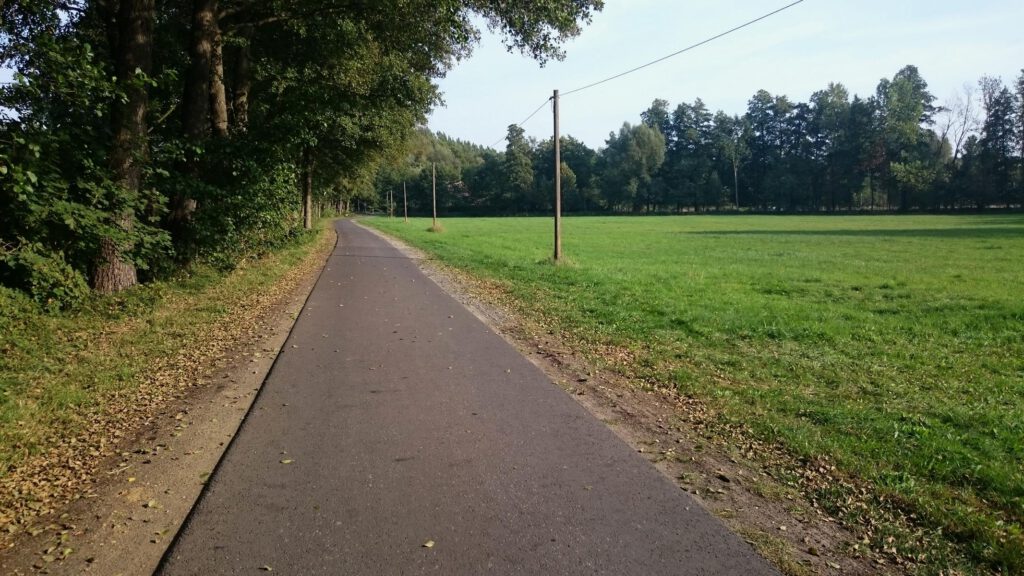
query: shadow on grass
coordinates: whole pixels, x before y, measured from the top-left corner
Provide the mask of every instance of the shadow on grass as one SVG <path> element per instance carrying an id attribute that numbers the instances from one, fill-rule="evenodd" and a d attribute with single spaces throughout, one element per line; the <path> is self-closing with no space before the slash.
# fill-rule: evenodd
<path id="1" fill-rule="evenodd" d="M 574 259 L 568 258 L 563 256 L 562 259 L 556 261 L 553 257 L 549 256 L 536 261 L 537 265 L 549 266 L 557 268 L 575 268 L 577 265 Z"/>
<path id="2" fill-rule="evenodd" d="M 1003 227 L 940 228 L 936 229 L 845 229 L 823 230 L 739 230 L 679 232 L 682 234 L 713 236 L 741 236 L 745 235 L 772 236 L 814 236 L 898 238 L 902 237 L 911 238 L 917 237 L 926 238 L 969 238 L 992 239 L 1000 238 L 1011 239 L 1024 239 L 1024 227 Z"/>

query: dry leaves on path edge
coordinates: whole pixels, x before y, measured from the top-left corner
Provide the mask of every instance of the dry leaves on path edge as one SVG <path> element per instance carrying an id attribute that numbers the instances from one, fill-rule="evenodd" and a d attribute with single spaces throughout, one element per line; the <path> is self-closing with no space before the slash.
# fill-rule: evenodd
<path id="1" fill-rule="evenodd" d="M 290 298 L 298 287 L 318 273 L 334 245 L 335 235 L 331 230 L 309 252 L 304 259 L 283 275 L 272 288 L 254 292 L 250 297 L 233 303 L 223 318 L 213 322 L 175 354 L 154 363 L 135 388 L 113 392 L 97 406 L 73 415 L 78 433 L 69 437 L 56 430 L 42 443 L 51 447 L 16 464 L 0 479 L 0 550 L 10 551 L 21 533 L 31 534 L 39 526 L 45 526 L 41 519 L 56 517 L 74 501 L 90 497 L 105 476 L 101 471 L 106 463 L 139 447 L 128 444 L 144 430 L 154 425 L 169 405 L 188 396 L 194 387 L 205 385 L 209 375 L 226 364 L 228 354 L 242 347 L 250 346 L 266 337 L 266 326 L 269 315 Z M 115 349 L 125 345 L 126 335 L 140 320 L 129 319 L 96 335 L 90 347 L 94 349 Z M 195 305 L 194 298 L 183 298 L 170 304 L 162 314 L 174 314 L 176 309 Z"/>

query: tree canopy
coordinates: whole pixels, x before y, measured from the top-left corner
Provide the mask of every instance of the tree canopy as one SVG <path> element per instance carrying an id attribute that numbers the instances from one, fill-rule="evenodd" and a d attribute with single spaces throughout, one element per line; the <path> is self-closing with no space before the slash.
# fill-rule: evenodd
<path id="1" fill-rule="evenodd" d="M 28 291 L 41 301 L 59 306 L 82 296 L 90 285 L 101 291 L 115 291 L 174 270 L 198 259 L 224 266 L 277 245 L 310 224 L 314 203 L 339 202 L 367 189 L 381 163 L 395 155 L 440 96 L 435 81 L 470 53 L 480 36 L 477 21 L 501 32 L 508 47 L 542 62 L 563 56 L 559 45 L 576 35 L 602 5 L 601 0 L 547 0 L 522 4 L 496 0 L 415 0 L 368 2 L 341 0 L 69 0 L 25 0 L 0 4 L 0 66 L 15 70 L 15 82 L 0 87 L 0 283 Z"/>

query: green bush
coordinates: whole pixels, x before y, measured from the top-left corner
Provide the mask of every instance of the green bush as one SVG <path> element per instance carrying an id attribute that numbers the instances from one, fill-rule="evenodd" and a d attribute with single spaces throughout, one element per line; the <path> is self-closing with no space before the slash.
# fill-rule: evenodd
<path id="1" fill-rule="evenodd" d="M 48 309 L 52 310 L 71 307 L 89 294 L 89 287 L 86 279 L 67 262 L 62 253 L 47 250 L 39 243 L 29 243 L 0 252 L 0 280 L 4 284 L 16 287 L 24 291 L 34 300 Z"/>
<path id="2" fill-rule="evenodd" d="M 243 142 L 209 143 L 205 148 L 202 160 L 205 177 L 199 178 L 166 170 L 166 176 L 159 175 L 153 184 L 168 197 L 182 191 L 196 200 L 198 207 L 187 227 L 175 239 L 175 251 L 180 263 L 198 262 L 211 265 L 220 270 L 230 270 L 243 260 L 258 257 L 288 242 L 299 234 L 302 222 L 296 217 L 299 200 L 296 184 L 298 172 L 294 164 L 281 160 L 269 162 L 252 160 L 252 151 L 259 143 Z M 168 167 L 173 159 L 167 159 Z"/>

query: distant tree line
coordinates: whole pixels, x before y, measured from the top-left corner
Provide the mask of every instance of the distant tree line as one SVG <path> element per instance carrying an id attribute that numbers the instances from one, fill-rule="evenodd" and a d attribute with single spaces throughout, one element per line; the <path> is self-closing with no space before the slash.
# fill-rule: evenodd
<path id="1" fill-rule="evenodd" d="M 570 136 L 561 138 L 563 209 L 570 212 L 657 213 L 742 209 L 746 210 L 798 212 L 946 210 L 1020 207 L 1024 202 L 1024 73 L 1009 87 L 998 78 L 986 77 L 939 105 L 915 66 L 908 66 L 878 84 L 874 96 L 853 98 L 841 83 L 813 93 L 806 104 L 760 90 L 750 100 L 743 116 L 710 111 L 700 99 L 671 108 L 667 100 L 656 99 L 635 126 L 628 123 L 609 135 L 604 147 L 596 151 Z M 408 186 L 411 210 L 420 214 L 430 209 L 430 164 L 437 165 L 439 208 L 447 214 L 530 214 L 551 211 L 554 169 L 551 139 L 536 141 L 525 137 L 522 128 L 510 125 L 504 151 L 496 151 L 420 129 L 411 140 L 407 157 L 377 172 L 375 198 L 385 198 L 387 190 Z"/>
<path id="2" fill-rule="evenodd" d="M 42 302 L 59 306 L 79 298 L 93 288 L 103 293 L 128 288 L 141 280 L 168 275 L 199 260 L 229 267 L 242 258 L 259 254 L 309 227 L 317 205 L 337 202 L 369 187 L 378 165 L 398 150 L 440 97 L 434 81 L 469 53 L 480 36 L 479 21 L 502 33 L 507 46 L 541 60 L 561 57 L 560 43 L 578 34 L 602 0 L 547 0 L 530 4 L 497 0 L 417 0 L 358 2 L 343 0 L 23 0 L 0 3 L 0 67 L 14 73 L 14 81 L 0 85 L 0 286 L 23 290 Z"/>

